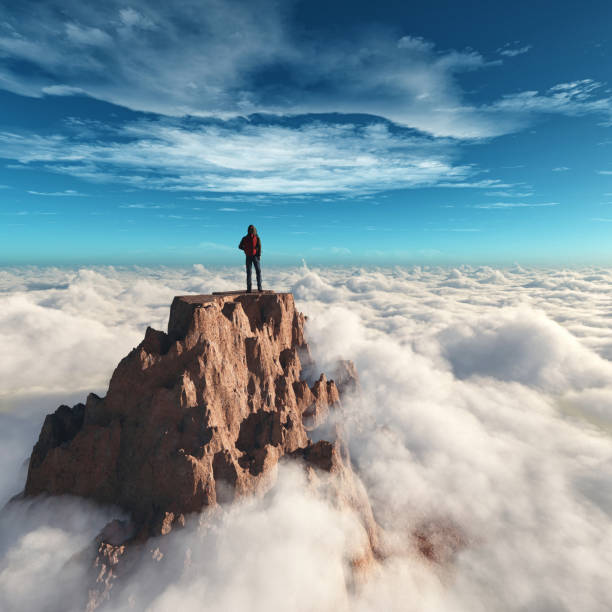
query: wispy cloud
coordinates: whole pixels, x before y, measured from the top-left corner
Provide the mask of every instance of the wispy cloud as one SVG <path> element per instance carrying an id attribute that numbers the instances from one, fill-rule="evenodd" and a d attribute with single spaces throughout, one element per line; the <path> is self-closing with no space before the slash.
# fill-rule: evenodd
<path id="1" fill-rule="evenodd" d="M 482 231 L 481 228 L 469 227 L 445 227 L 443 228 L 425 228 L 425 231 L 442 232 L 461 232 L 459 233 L 468 232 L 478 232 Z"/>
<path id="2" fill-rule="evenodd" d="M 476 180 L 466 181 L 440 182 L 437 186 L 443 187 L 460 188 L 505 188 L 512 187 L 512 184 L 505 183 L 498 179 L 474 179 Z"/>
<path id="3" fill-rule="evenodd" d="M 209 202 L 237 202 L 244 203 L 248 201 L 255 201 L 259 203 L 269 203 L 271 200 L 271 196 L 264 194 L 250 194 L 247 196 L 239 194 L 213 194 L 199 195 L 183 197 L 187 199 Z"/>
<path id="4" fill-rule="evenodd" d="M 599 115 L 608 121 L 612 119 L 612 98 L 609 91 L 605 89 L 604 84 L 590 79 L 584 79 L 576 81 L 558 84 L 541 93 L 533 90 L 506 95 L 482 110 L 497 113 L 506 113 L 510 116 L 514 115 L 517 120 L 527 120 L 530 114 L 560 114 L 572 116 L 579 116 L 589 114 Z"/>
<path id="5" fill-rule="evenodd" d="M 524 54 L 532 49 L 532 45 L 516 46 L 520 43 L 516 41 L 512 43 L 507 43 L 502 47 L 497 50 L 499 54 L 505 57 L 513 57 Z"/>
<path id="6" fill-rule="evenodd" d="M 69 190 L 60 191 L 56 192 L 41 192 L 33 190 L 28 190 L 28 194 L 39 196 L 58 197 L 89 197 L 89 194 L 79 192 L 75 190 Z"/>
<path id="7" fill-rule="evenodd" d="M 151 19 L 142 13 L 130 7 L 126 8 L 120 9 L 119 14 L 121 25 L 124 28 L 136 30 L 156 30 L 158 27 Z M 121 33 L 126 34 L 125 30 Z"/>
<path id="8" fill-rule="evenodd" d="M 86 95 L 86 91 L 81 88 L 67 85 L 58 84 L 60 85 L 53 85 L 42 87 L 41 92 L 47 95 L 63 96 L 82 95 Z"/>
<path id="9" fill-rule="evenodd" d="M 201 219 L 201 217 L 193 216 L 188 216 L 180 214 L 158 214 L 157 216 L 160 218 L 180 220 L 188 219 L 193 220 L 197 220 Z"/>
<path id="10" fill-rule="evenodd" d="M 374 115 L 442 137 L 486 138 L 519 130 L 530 122 L 534 113 L 599 114 L 610 120 L 612 104 L 609 95 L 591 79 L 558 85 L 544 93 L 533 91 L 513 93 L 484 106 L 472 103 L 458 84 L 459 75 L 467 71 L 499 69 L 502 60 L 490 60 L 472 49 L 439 50 L 432 41 L 380 26 L 363 28 L 340 40 L 322 36 L 296 37 L 290 27 L 294 2 L 277 3 L 267 0 L 223 2 L 184 0 L 169 11 L 153 2 L 132 2 L 128 7 L 118 0 L 84 5 L 73 0 L 50 0 L 43 5 L 32 3 L 32 11 L 7 8 L 0 34 L 0 53 L 9 60 L 0 67 L 1 87 L 29 96 L 85 94 L 133 109 L 175 116 L 191 115 L 224 117 L 263 113 L 292 115 L 312 113 L 357 113 Z M 514 42 L 497 49 L 502 58 L 528 53 L 531 47 Z M 17 67 L 26 61 L 38 70 L 20 71 Z M 191 61 L 195 57 L 216 59 L 212 61 Z"/>
<path id="11" fill-rule="evenodd" d="M 532 196 L 534 192 L 528 191 L 521 192 L 519 191 L 499 191 L 495 190 L 497 191 L 486 192 L 485 195 L 490 196 L 502 198 L 524 198 Z"/>
<path id="12" fill-rule="evenodd" d="M 600 170 L 599 169 L 598 174 L 605 175 L 612 175 L 612 170 Z"/>
<path id="13" fill-rule="evenodd" d="M 552 207 L 556 206 L 560 203 L 556 202 L 533 203 L 521 202 L 497 202 L 495 203 L 488 203 L 473 205 L 473 208 L 484 209 L 502 209 L 525 208 Z"/>
<path id="14" fill-rule="evenodd" d="M 40 69 L 26 73 L 13 68 L 13 62 L 6 63 L 0 70 L 2 85 L 18 93 L 32 95 L 82 92 L 129 108 L 177 116 L 185 113 L 224 116 L 262 112 L 299 114 L 323 112 L 366 113 L 380 116 L 439 135 L 468 136 L 488 135 L 494 124 L 462 107 L 461 94 L 455 83 L 457 74 L 496 65 L 472 49 L 439 51 L 432 42 L 417 37 L 397 35 L 392 28 L 365 28 L 340 42 L 326 38 L 310 40 L 292 37 L 289 25 L 293 2 L 277 3 L 266 0 L 239 1 L 230 4 L 210 1 L 185 0 L 167 11 L 161 4 L 134 2 L 128 7 L 118 0 L 84 6 L 74 0 L 51 0 L 31 11 L 8 9 L 3 19 L 7 25 L 0 33 L 0 51 L 11 60 L 31 62 Z M 286 68 L 276 79 L 272 76 L 279 65 Z M 215 61 L 192 62 L 193 57 L 211 58 Z"/>
<path id="15" fill-rule="evenodd" d="M 230 251 L 234 252 L 236 249 L 236 247 L 225 244 L 218 243 L 214 242 L 206 241 L 198 244 L 198 248 L 211 249 L 218 251 L 220 250 L 225 251 Z"/>
<path id="16" fill-rule="evenodd" d="M 3 211 L 1 214 L 9 216 L 18 216 L 20 217 L 32 215 L 35 216 L 42 215 L 40 216 L 54 215 L 59 214 L 55 211 L 38 211 L 21 210 L 17 211 Z"/>
<path id="17" fill-rule="evenodd" d="M 135 204 L 128 204 L 120 205 L 119 208 L 128 209 L 155 209 L 172 208 L 172 205 L 148 204 L 137 203 Z"/>
<path id="18" fill-rule="evenodd" d="M 110 46 L 113 42 L 112 37 L 106 32 L 96 27 L 88 27 L 73 23 L 65 23 L 65 34 L 67 39 L 72 43 L 79 46 Z"/>
<path id="19" fill-rule="evenodd" d="M 553 168 L 552 167 L 552 171 L 555 172 L 565 172 L 570 170 L 570 168 L 565 166 L 561 166 Z"/>
<path id="20" fill-rule="evenodd" d="M 226 123 L 199 121 L 144 120 L 126 124 L 118 134 L 100 132 L 97 137 L 74 135 L 50 135 L 0 133 L 0 145 L 5 156 L 27 164 L 42 164 L 50 170 L 96 181 L 116 181 L 148 189 L 207 191 L 206 199 L 216 191 L 223 197 L 233 194 L 285 194 L 295 196 L 318 193 L 365 193 L 390 189 L 432 186 L 491 188 L 506 186 L 497 179 L 479 179 L 476 167 L 455 164 L 455 144 L 451 141 L 426 137 L 409 130 L 392 129 L 385 123 L 358 124 L 337 122 L 332 124 L 310 120 L 294 127 L 272 122 L 262 125 L 247 121 Z"/>

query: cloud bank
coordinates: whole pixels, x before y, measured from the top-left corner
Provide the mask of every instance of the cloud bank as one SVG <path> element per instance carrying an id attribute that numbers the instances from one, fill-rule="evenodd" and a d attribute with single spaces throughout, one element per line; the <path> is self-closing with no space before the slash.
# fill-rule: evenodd
<path id="1" fill-rule="evenodd" d="M 358 543 L 353 519 L 305 493 L 299 471 L 282 469 L 274 493 L 262 500 L 249 500 L 221 516 L 205 534 L 194 525 L 165 539 L 163 560 L 143 559 L 130 583 L 115 601 L 114 608 L 209 610 L 221 609 L 370 610 L 579 610 L 598 612 L 611 606 L 607 582 L 612 566 L 612 497 L 609 485 L 612 474 L 612 337 L 608 310 L 612 273 L 606 269 L 527 269 L 509 268 L 278 269 L 266 271 L 267 286 L 295 292 L 298 307 L 309 315 L 307 334 L 318 368 L 329 369 L 338 356 L 354 359 L 360 374 L 363 396 L 346 400 L 344 417 L 353 461 L 364 482 L 392 554 L 363 586 L 347 594 L 344 581 L 347 558 Z M 113 366 L 142 336 L 145 325 L 164 327 L 172 294 L 227 289 L 242 285 L 242 270 L 196 268 L 187 269 L 4 269 L 0 278 L 2 312 L 9 312 L 0 322 L 1 346 L 19 346 L 19 360 L 8 349 L 0 360 L 4 390 L 0 448 L 22 449 L 18 461 L 11 457 L 0 488 L 6 498 L 24 484 L 15 475 L 30 449 L 45 412 L 84 389 L 103 389 Z M 87 508 L 79 500 L 33 500 L 2 521 L 0 580 L 3 605 L 15 610 L 28 610 L 41 601 L 58 602 L 57 583 L 65 578 L 71 588 L 63 592 L 63 610 L 78 609 L 84 568 L 76 564 L 68 575 L 62 564 L 90 539 L 113 511 Z M 467 544 L 442 568 L 418 558 L 409 533 L 433 521 L 458 526 Z M 39 386 L 35 402 L 27 385 Z"/>

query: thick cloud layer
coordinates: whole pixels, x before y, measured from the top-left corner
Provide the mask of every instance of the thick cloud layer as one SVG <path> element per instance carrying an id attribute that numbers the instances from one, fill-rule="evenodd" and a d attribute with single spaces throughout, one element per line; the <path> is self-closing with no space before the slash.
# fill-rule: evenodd
<path id="1" fill-rule="evenodd" d="M 612 564 L 612 331 L 608 322 L 612 273 L 606 269 L 566 270 L 521 269 L 507 269 L 280 269 L 266 272 L 267 286 L 293 291 L 299 308 L 309 315 L 307 333 L 319 369 L 331 371 L 337 356 L 353 359 L 361 376 L 362 396 L 346 400 L 344 416 L 352 457 L 370 496 L 377 519 L 386 530 L 386 547 L 393 552 L 363 587 L 347 596 L 344 585 L 347 558 L 361 545 L 354 517 L 309 496 L 298 471 L 282 467 L 276 489 L 264 500 L 250 500 L 221 515 L 204 534 L 193 526 L 164 539 L 164 560 L 144 560 L 114 608 L 210 610 L 220 609 L 471 610 L 607 610 L 612 603 L 607 586 Z M 5 269 L 0 275 L 0 366 L 2 374 L 2 503 L 23 486 L 24 464 L 46 411 L 83 399 L 88 390 L 103 392 L 114 365 L 142 336 L 146 325 L 164 328 L 172 295 L 241 287 L 243 270 L 207 270 L 199 266 L 189 269 Z M 2 517 L 0 576 L 3 609 L 28 610 L 42 600 L 58 606 L 58 579 L 71 586 L 62 599 L 64 609 L 78 609 L 85 586 L 83 566 L 64 563 L 87 543 L 113 511 L 85 506 L 76 499 L 21 503 Z M 460 533 L 465 546 L 441 568 L 419 559 L 409 534 L 431 524 L 450 526 Z"/>

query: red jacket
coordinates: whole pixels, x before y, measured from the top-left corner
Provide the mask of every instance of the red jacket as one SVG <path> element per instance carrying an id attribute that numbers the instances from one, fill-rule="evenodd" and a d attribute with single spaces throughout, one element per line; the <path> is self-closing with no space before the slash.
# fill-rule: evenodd
<path id="1" fill-rule="evenodd" d="M 244 251 L 247 256 L 254 256 L 261 257 L 261 241 L 258 235 L 256 234 L 251 235 L 247 234 L 240 240 L 239 248 Z"/>

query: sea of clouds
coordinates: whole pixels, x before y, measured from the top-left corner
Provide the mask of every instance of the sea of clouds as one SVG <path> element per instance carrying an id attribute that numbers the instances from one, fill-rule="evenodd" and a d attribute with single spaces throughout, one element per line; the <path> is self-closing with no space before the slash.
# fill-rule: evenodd
<path id="1" fill-rule="evenodd" d="M 612 608 L 609 585 L 612 563 L 612 270 L 597 268 L 575 270 L 472 267 L 448 268 L 312 269 L 304 268 L 264 270 L 266 287 L 294 292 L 298 308 L 308 315 L 307 336 L 319 371 L 331 371 L 338 357 L 353 359 L 360 375 L 361 396 L 345 400 L 343 418 L 353 461 L 367 490 L 390 555 L 359 589 L 346 593 L 346 562 L 362 544 L 355 517 L 309 495 L 300 470 L 285 465 L 271 494 L 233 506 L 203 532 L 192 526 L 167 536 L 164 560 L 142 562 L 113 604 L 112 610 L 368 610 L 598 612 Z M 172 296 L 241 288 L 243 269 L 208 269 L 198 265 L 188 268 L 5 268 L 0 271 L 0 505 L 23 489 L 28 458 L 45 415 L 62 403 L 75 404 L 92 391 L 103 394 L 116 363 L 142 339 L 147 324 L 165 330 Z M 14 502 L 0 513 L 0 610 L 79 610 L 86 594 L 88 567 L 74 558 L 118 511 L 69 498 Z M 462 534 L 464 546 L 444 565 L 433 564 L 416 555 L 410 534 L 421 525 L 451 525 Z"/>

